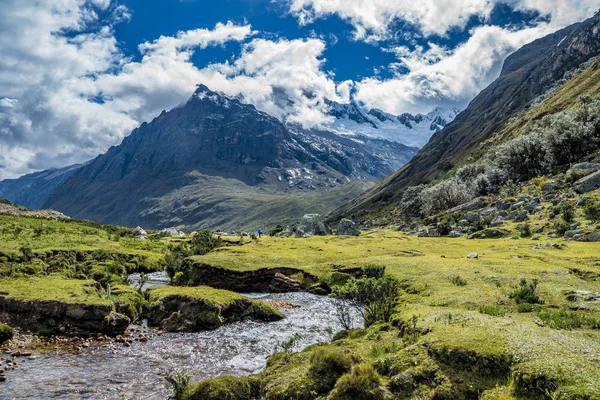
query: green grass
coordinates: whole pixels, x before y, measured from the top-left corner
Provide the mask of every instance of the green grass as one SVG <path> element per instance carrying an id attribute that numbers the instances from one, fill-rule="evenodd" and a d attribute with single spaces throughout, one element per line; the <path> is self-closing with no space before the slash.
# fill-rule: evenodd
<path id="1" fill-rule="evenodd" d="M 0 253 L 11 254 L 18 254 L 20 248 L 24 247 L 40 252 L 55 250 L 84 251 L 102 250 L 112 253 L 131 254 L 145 258 L 148 265 L 153 265 L 158 267 L 164 256 L 164 252 L 167 248 L 169 240 L 141 240 L 126 236 L 120 236 L 130 233 L 132 229 L 82 221 L 58 220 L 50 220 L 38 218 L 0 215 Z"/>
<path id="2" fill-rule="evenodd" d="M 1 345 L 5 342 L 13 338 L 13 332 L 12 328 L 8 326 L 1 323 L 0 324 L 0 345 Z"/>
<path id="3" fill-rule="evenodd" d="M 102 291 L 98 289 L 96 282 L 92 280 L 86 280 L 66 279 L 60 276 L 51 276 L 20 278 L 17 279 L 9 278 L 0 279 L 0 295 L 8 299 L 20 301 L 55 301 L 67 304 L 112 305 L 111 301 Z"/>
<path id="4" fill-rule="evenodd" d="M 539 318 L 550 327 L 556 329 L 564 329 L 568 330 L 582 328 L 600 329 L 600 319 L 596 316 L 585 313 L 565 310 L 545 310 L 537 314 Z"/>
<path id="5" fill-rule="evenodd" d="M 194 300 L 199 300 L 208 302 L 222 307 L 226 307 L 238 300 L 247 299 L 246 297 L 234 292 L 212 288 L 207 286 L 191 287 L 161 286 L 163 287 L 159 287 L 153 288 L 148 291 L 152 302 L 157 301 L 162 301 L 171 296 L 176 296 L 185 297 Z"/>
<path id="6" fill-rule="evenodd" d="M 407 341 L 394 332 L 383 332 L 354 339 L 345 339 L 335 343 L 365 362 L 392 359 L 401 353 L 410 361 L 412 356 L 404 354 L 407 345 L 425 348 L 430 360 L 451 384 L 442 387 L 467 393 L 471 384 L 491 399 L 497 392 L 510 398 L 534 383 L 527 372 L 535 363 L 538 376 L 552 381 L 560 370 L 561 381 L 556 384 L 557 393 L 583 391 L 593 398 L 600 395 L 600 372 L 593 360 L 600 359 L 600 332 L 587 323 L 574 330 L 542 328 L 538 326 L 541 311 L 574 306 L 564 294 L 571 291 L 598 292 L 598 282 L 593 279 L 585 279 L 571 270 L 584 271 L 586 277 L 600 274 L 600 257 L 595 243 L 568 242 L 567 247 L 561 247 L 563 240 L 500 239 L 418 238 L 391 231 L 377 231 L 354 238 L 331 237 L 300 239 L 264 238 L 258 242 L 238 247 L 223 248 L 204 256 L 194 258 L 197 262 L 237 270 L 249 270 L 264 267 L 294 267 L 314 274 L 326 280 L 339 278 L 339 271 L 374 264 L 387 266 L 386 271 L 402 281 L 403 292 L 396 318 L 407 321 L 416 315 L 418 335 Z M 287 361 L 277 361 L 278 368 L 267 369 L 264 385 L 269 390 L 285 393 L 304 387 L 309 362 L 307 356 L 291 355 Z M 539 282 L 535 292 L 544 301 L 543 305 L 526 305 L 536 312 L 520 313 L 516 302 L 508 296 L 519 288 L 521 279 Z M 600 318 L 600 305 L 596 302 L 578 299 L 576 305 L 583 315 Z M 396 344 L 390 354 L 384 352 L 384 345 Z M 534 250 L 534 246 L 543 243 L 556 246 Z M 465 286 L 457 285 L 454 276 L 469 283 Z M 478 252 L 479 259 L 467 259 L 470 252 Z M 532 229 L 546 220 L 532 221 Z M 507 224 L 508 229 L 516 229 L 516 225 Z"/>

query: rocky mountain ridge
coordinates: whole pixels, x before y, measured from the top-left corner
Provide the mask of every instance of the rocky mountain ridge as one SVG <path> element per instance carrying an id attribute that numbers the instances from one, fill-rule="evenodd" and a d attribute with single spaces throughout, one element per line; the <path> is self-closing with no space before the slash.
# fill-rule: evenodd
<path id="1" fill-rule="evenodd" d="M 161 228 L 174 226 L 179 227 L 244 228 L 253 223 L 287 222 L 311 211 L 322 213 L 359 193 L 408 162 L 417 150 L 400 143 L 358 135 L 342 136 L 325 129 L 307 129 L 287 125 L 250 105 L 201 85 L 185 105 L 163 113 L 149 123 L 144 123 L 121 143 L 73 172 L 49 197 L 44 206 L 62 211 L 74 217 L 113 223 Z"/>

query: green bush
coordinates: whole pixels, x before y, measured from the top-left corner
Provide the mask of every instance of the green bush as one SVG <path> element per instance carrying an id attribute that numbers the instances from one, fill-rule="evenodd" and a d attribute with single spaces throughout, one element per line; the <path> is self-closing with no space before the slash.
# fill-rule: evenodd
<path id="1" fill-rule="evenodd" d="M 563 329 L 568 330 L 586 327 L 593 329 L 597 329 L 600 328 L 600 320 L 592 316 L 583 313 L 563 310 L 544 310 L 538 314 L 538 317 L 550 327 L 556 329 Z"/>
<path id="2" fill-rule="evenodd" d="M 542 135 L 536 134 L 521 135 L 499 146 L 489 153 L 489 157 L 497 166 L 506 171 L 508 179 L 516 181 L 524 181 L 534 177 L 544 175 L 548 170 L 546 160 L 546 152 Z"/>
<path id="3" fill-rule="evenodd" d="M 531 227 L 529 223 L 527 222 L 518 226 L 518 229 L 520 233 L 520 236 L 524 238 L 529 237 L 532 235 Z"/>
<path id="4" fill-rule="evenodd" d="M 351 278 L 342 286 L 337 286 L 333 288 L 332 297 L 338 299 L 338 315 L 347 315 L 346 312 L 340 312 L 339 308 L 343 308 L 346 304 L 353 308 L 363 316 L 366 328 L 377 322 L 389 322 L 395 308 L 399 294 L 400 284 L 396 278 L 389 276 L 385 276 L 381 278 Z"/>
<path id="5" fill-rule="evenodd" d="M 588 199 L 584 207 L 584 211 L 586 218 L 593 222 L 597 222 L 600 221 L 600 204 L 599 202 L 592 199 Z"/>
<path id="6" fill-rule="evenodd" d="M 489 315 L 491 316 L 502 317 L 506 314 L 505 313 L 501 308 L 495 306 L 487 305 L 483 305 L 479 307 L 479 312 L 483 314 Z"/>
<path id="7" fill-rule="evenodd" d="M 221 237 L 215 236 L 213 235 L 212 231 L 205 229 L 200 232 L 195 236 L 192 239 L 190 243 L 191 252 L 195 255 L 203 255 L 208 253 L 219 247 L 223 246 L 224 243 Z"/>
<path id="8" fill-rule="evenodd" d="M 566 232 L 571 229 L 570 224 L 562 220 L 555 222 L 554 227 L 556 234 L 560 235 L 564 235 L 565 233 Z"/>
<path id="9" fill-rule="evenodd" d="M 371 365 L 362 364 L 353 367 L 350 372 L 340 377 L 329 397 L 330 400 L 381 400 L 385 399 L 385 394 L 381 388 L 381 378 Z"/>
<path id="10" fill-rule="evenodd" d="M 365 277 L 379 279 L 384 277 L 386 267 L 382 265 L 370 264 L 362 268 L 362 272 Z"/>
<path id="11" fill-rule="evenodd" d="M 12 328 L 8 326 L 1 323 L 0 324 L 0 345 L 9 340 L 13 338 L 13 332 Z"/>
<path id="12" fill-rule="evenodd" d="M 520 303 L 519 305 L 518 303 L 517 309 L 518 313 L 529 313 L 535 311 L 535 307 L 536 308 L 533 304 L 525 303 Z"/>
<path id="13" fill-rule="evenodd" d="M 560 206 L 562 219 L 566 222 L 569 223 L 573 221 L 575 216 L 575 206 L 571 203 L 569 202 L 565 202 Z"/>
<path id="14" fill-rule="evenodd" d="M 283 232 L 286 228 L 286 227 L 282 225 L 278 225 L 270 231 L 269 235 L 271 236 L 275 236 L 279 233 Z"/>
<path id="15" fill-rule="evenodd" d="M 454 285 L 459 286 L 465 286 L 469 283 L 467 281 L 458 275 L 450 277 L 450 280 Z"/>
<path id="16" fill-rule="evenodd" d="M 513 298 L 517 304 L 525 303 L 532 304 L 543 304 L 536 292 L 538 284 L 538 279 L 533 279 L 531 283 L 528 283 L 526 279 L 522 279 L 519 284 L 519 288 L 518 288 L 510 293 L 509 296 L 512 300 Z"/>
<path id="17" fill-rule="evenodd" d="M 310 366 L 308 372 L 308 376 L 313 380 L 317 394 L 325 394 L 332 390 L 339 377 L 348 372 L 353 364 L 352 358 L 341 349 L 337 348 L 320 348 L 312 352 L 310 359 Z"/>
<path id="18" fill-rule="evenodd" d="M 184 394 L 190 381 L 190 377 L 186 375 L 179 372 L 173 372 L 171 371 L 166 374 L 165 379 L 166 381 L 165 386 L 171 393 L 167 400 L 180 400 L 184 399 Z"/>

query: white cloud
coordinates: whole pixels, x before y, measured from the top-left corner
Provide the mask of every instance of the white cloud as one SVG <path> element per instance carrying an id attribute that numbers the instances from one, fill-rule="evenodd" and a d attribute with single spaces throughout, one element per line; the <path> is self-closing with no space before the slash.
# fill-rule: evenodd
<path id="1" fill-rule="evenodd" d="M 390 113 L 413 112 L 421 112 L 439 106 L 457 107 L 462 108 L 484 88 L 488 86 L 499 74 L 504 60 L 509 54 L 548 30 L 540 28 L 532 28 L 519 31 L 513 31 L 491 26 L 485 26 L 474 29 L 470 38 L 466 43 L 451 51 L 432 45 L 430 50 L 425 51 L 420 48 L 413 52 L 409 52 L 404 48 L 396 49 L 401 65 L 409 69 L 409 73 L 387 80 L 368 78 L 358 83 L 356 98 L 373 107 L 380 108 Z"/>
<path id="2" fill-rule="evenodd" d="M 324 98 L 345 101 L 349 100 L 349 93 L 342 84 L 339 91 L 332 79 L 322 69 L 322 54 L 325 49 L 325 43 L 320 39 L 305 39 L 272 41 L 261 39 L 255 39 L 244 47 L 240 56 L 234 62 L 212 65 L 200 71 L 200 80 L 215 90 L 222 91 L 231 95 L 242 94 L 247 102 L 253 104 L 258 108 L 282 119 L 307 125 L 314 125 L 324 122 L 326 118 L 318 107 Z"/>
<path id="3" fill-rule="evenodd" d="M 596 0 L 433 0 L 415 1 L 411 0 L 289 0 L 289 11 L 298 18 L 301 23 L 308 24 L 317 18 L 323 18 L 335 14 L 348 21 L 354 26 L 356 39 L 381 39 L 389 36 L 392 23 L 397 20 L 402 20 L 413 24 L 420 28 L 425 36 L 446 34 L 453 27 L 464 28 L 470 17 L 475 16 L 488 17 L 496 4 L 508 4 L 523 10 L 537 10 L 543 15 L 552 14 L 554 27 L 565 26 L 592 14 L 600 8 L 600 1 Z"/>
<path id="4" fill-rule="evenodd" d="M 164 109 L 168 109 L 188 99 L 198 81 L 199 73 L 190 60 L 194 49 L 242 40 L 253 34 L 249 25 L 217 24 L 214 29 L 198 29 L 180 33 L 173 37 L 162 37 L 153 42 L 142 44 L 140 48 L 144 55 L 140 62 L 133 62 L 121 53 L 111 25 L 129 18 L 127 9 L 121 6 L 116 7 L 108 0 L 46 0 L 36 1 L 6 0 L 0 4 L 0 117 L 0 179 L 17 176 L 30 171 L 84 161 L 102 152 L 119 141 L 143 121 L 151 119 Z M 110 20 L 99 21 L 97 12 L 112 10 Z"/>
<path id="5" fill-rule="evenodd" d="M 453 27 L 463 28 L 472 15 L 488 18 L 496 3 L 506 3 L 519 10 L 537 10 L 542 16 L 551 15 L 550 23 L 541 23 L 535 27 L 516 31 L 489 26 L 473 29 L 467 42 L 455 49 L 445 49 L 430 43 L 427 50 L 417 47 L 414 51 L 402 46 L 394 49 L 399 61 L 388 66 L 392 71 L 402 67 L 410 72 L 385 80 L 371 77 L 358 82 L 356 98 L 371 107 L 377 107 L 391 113 L 428 111 L 436 106 L 442 105 L 462 108 L 497 77 L 507 56 L 525 44 L 568 25 L 593 15 L 600 7 L 600 0 L 470 0 L 457 2 L 453 0 L 394 1 L 384 0 L 290 0 L 290 12 L 298 17 L 299 21 L 307 24 L 316 18 L 323 18 L 336 13 L 355 27 L 355 39 L 373 42 L 399 33 L 393 32 L 395 20 L 407 21 L 421 28 L 422 33 L 426 38 L 434 35 L 443 36 Z"/>

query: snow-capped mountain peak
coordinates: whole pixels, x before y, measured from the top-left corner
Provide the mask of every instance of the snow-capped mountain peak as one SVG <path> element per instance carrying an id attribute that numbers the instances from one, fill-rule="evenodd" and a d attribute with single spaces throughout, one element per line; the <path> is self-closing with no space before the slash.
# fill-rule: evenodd
<path id="1" fill-rule="evenodd" d="M 430 138 L 434 134 L 442 129 L 448 124 L 453 121 L 461 110 L 455 109 L 449 109 L 438 107 L 426 114 L 412 114 L 406 113 L 396 116 L 377 109 L 366 109 L 355 102 L 344 104 L 326 100 L 326 104 L 329 108 L 329 115 L 336 119 L 326 127 L 339 134 L 350 135 L 361 135 L 369 137 L 384 139 L 401 143 L 410 146 L 422 147 Z"/>

